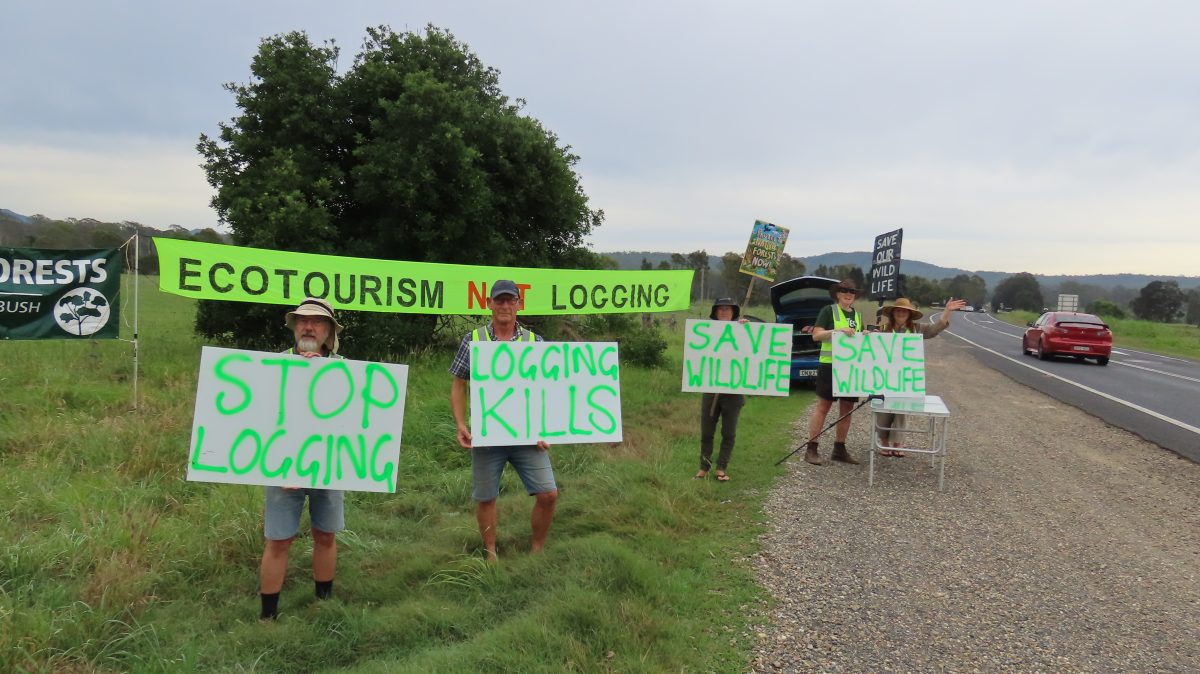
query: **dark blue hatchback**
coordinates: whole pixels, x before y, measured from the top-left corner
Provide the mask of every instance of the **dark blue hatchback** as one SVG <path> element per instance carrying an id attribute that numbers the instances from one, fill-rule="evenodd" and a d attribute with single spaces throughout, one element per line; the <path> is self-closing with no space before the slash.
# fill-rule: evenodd
<path id="1" fill-rule="evenodd" d="M 791 376 L 792 382 L 810 382 L 815 380 L 821 345 L 812 339 L 811 330 L 821 308 L 833 303 L 829 290 L 838 280 L 814 276 L 805 276 L 774 284 L 771 288 L 771 301 L 776 314 L 776 322 L 793 325 Z"/>

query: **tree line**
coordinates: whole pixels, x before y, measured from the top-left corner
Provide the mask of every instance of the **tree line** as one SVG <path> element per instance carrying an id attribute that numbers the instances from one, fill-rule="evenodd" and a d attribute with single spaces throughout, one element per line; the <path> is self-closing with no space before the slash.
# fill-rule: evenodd
<path id="1" fill-rule="evenodd" d="M 137 248 L 140 254 L 138 269 L 141 274 L 155 275 L 159 272 L 157 254 L 152 241 L 154 237 L 179 239 L 213 243 L 229 243 L 229 238 L 211 227 L 192 231 L 175 224 L 162 229 L 132 221 L 108 222 L 90 218 L 78 218 L 54 219 L 40 214 L 19 218 L 0 213 L 0 246 L 26 248 L 61 249 L 118 248 L 136 235 L 140 237 Z"/>

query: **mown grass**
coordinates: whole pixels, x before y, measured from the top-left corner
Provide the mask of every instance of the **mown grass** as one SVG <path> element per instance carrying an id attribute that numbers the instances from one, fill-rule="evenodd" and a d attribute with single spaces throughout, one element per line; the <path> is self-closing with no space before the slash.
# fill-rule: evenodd
<path id="1" fill-rule="evenodd" d="M 745 671 L 752 641 L 748 628 L 764 596 L 742 559 L 753 552 L 762 524 L 760 503 L 778 473 L 772 461 L 790 449 L 790 425 L 807 405 L 811 393 L 794 390 L 792 398 L 753 398 L 744 410 L 729 483 L 691 479 L 697 466 L 698 395 L 679 393 L 682 314 L 674 318 L 668 367 L 652 370 L 622 368 L 625 441 L 614 445 L 557 447 L 553 455 L 562 495 L 546 554 L 527 555 L 530 502 L 515 476 L 507 473 L 499 502 L 501 563 L 482 564 L 470 493 L 469 457 L 456 446 L 448 401 L 451 344 L 439 344 L 412 358 L 398 491 L 393 494 L 347 494 L 347 530 L 340 535 L 335 599 L 316 602 L 309 571 L 311 540 L 304 533 L 293 547 L 278 623 L 258 621 L 257 569 L 261 551 L 261 488 L 184 482 L 200 342 L 191 332 L 195 304 L 154 290 L 155 279 L 142 279 L 140 405 L 131 411 L 131 347 L 125 342 L 7 342 L 0 375 L 0 585 L 0 671 L 29 672 L 460 672 L 579 672 Z"/>
<path id="2" fill-rule="evenodd" d="M 1161 323 L 1136 319 L 1119 319 L 1104 317 L 1105 322 L 1109 324 L 1113 333 L 1115 346 L 1143 350 L 1156 353 L 1200 360 L 1200 327 L 1192 325 L 1175 323 Z M 996 314 L 1002 321 L 1024 328 L 1028 323 L 1035 320 L 1042 314 L 1021 310 Z"/>

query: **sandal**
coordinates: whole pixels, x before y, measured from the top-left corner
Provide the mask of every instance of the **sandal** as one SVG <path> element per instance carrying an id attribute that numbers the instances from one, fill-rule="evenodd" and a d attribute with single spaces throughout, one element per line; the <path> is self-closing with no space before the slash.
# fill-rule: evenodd
<path id="1" fill-rule="evenodd" d="M 889 449 L 884 449 L 879 451 L 879 455 L 882 457 L 891 457 L 895 455 L 893 451 Z"/>
<path id="2" fill-rule="evenodd" d="M 717 481 L 722 482 L 726 482 L 730 480 L 730 476 L 723 471 L 719 470 L 716 473 L 716 477 Z"/>
<path id="3" fill-rule="evenodd" d="M 693 479 L 704 479 L 707 475 L 707 471 L 705 470 L 700 470 L 694 477 Z"/>

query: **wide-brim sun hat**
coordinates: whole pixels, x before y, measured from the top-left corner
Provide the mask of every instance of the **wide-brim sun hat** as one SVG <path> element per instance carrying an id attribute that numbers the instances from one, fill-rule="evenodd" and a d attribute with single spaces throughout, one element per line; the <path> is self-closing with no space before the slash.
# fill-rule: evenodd
<path id="1" fill-rule="evenodd" d="M 729 306 L 733 308 L 733 320 L 738 320 L 740 317 L 740 306 L 731 298 L 720 298 L 715 301 L 710 312 L 710 320 L 716 320 L 716 308 L 723 306 Z"/>
<path id="2" fill-rule="evenodd" d="M 899 298 L 890 303 L 881 307 L 880 312 L 888 317 L 890 322 L 892 319 L 892 312 L 896 309 L 905 309 L 909 311 L 911 320 L 916 321 L 922 317 L 924 313 L 919 310 L 906 298 Z"/>
<path id="3" fill-rule="evenodd" d="M 836 300 L 838 292 L 845 290 L 853 290 L 857 295 L 860 291 L 854 279 L 846 278 L 836 283 L 829 288 L 829 293 L 832 298 Z"/>
<path id="4" fill-rule="evenodd" d="M 285 317 L 285 325 L 294 333 L 297 316 L 319 316 L 329 319 L 334 328 L 324 344 L 331 353 L 337 353 L 340 345 L 338 336 L 344 327 L 338 322 L 334 311 L 327 301 L 319 298 L 306 298 L 293 310 L 287 313 Z"/>

